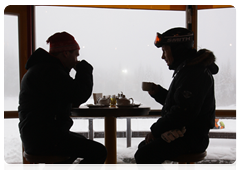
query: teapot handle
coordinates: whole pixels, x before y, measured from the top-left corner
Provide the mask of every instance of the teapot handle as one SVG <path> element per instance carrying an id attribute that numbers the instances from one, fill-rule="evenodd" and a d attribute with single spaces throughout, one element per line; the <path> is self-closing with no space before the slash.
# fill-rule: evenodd
<path id="1" fill-rule="evenodd" d="M 130 102 L 130 104 L 134 104 L 134 99 L 132 98 L 130 98 L 128 99 L 132 101 L 132 103 Z"/>

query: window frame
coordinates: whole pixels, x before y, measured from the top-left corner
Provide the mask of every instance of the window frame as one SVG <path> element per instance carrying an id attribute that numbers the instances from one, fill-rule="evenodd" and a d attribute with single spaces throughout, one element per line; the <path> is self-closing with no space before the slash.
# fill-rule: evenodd
<path id="1" fill-rule="evenodd" d="M 33 6 L 25 5 L 9 5 L 11 6 L 7 6 L 4 11 L 4 15 L 13 15 L 18 16 L 18 27 L 19 43 L 19 69 L 20 83 L 23 76 L 26 72 L 25 65 L 28 59 L 28 57 L 32 52 L 32 33 L 31 29 L 33 24 L 32 23 L 30 18 L 34 16 L 30 15 L 32 7 Z M 4 111 L 4 118 L 18 118 L 18 112 L 14 110 L 12 111 Z"/>
<path id="2" fill-rule="evenodd" d="M 31 55 L 34 48 L 34 6 L 30 5 L 10 5 L 5 8 L 4 13 L 5 14 L 16 15 L 18 16 L 19 36 L 19 59 L 20 83 L 21 81 L 23 76 L 26 72 L 25 65 L 27 61 L 29 56 Z M 234 110 L 216 110 L 216 117 L 236 117 L 236 109 Z M 4 111 L 4 118 L 18 118 L 18 111 L 14 110 L 12 111 Z M 160 113 L 160 110 L 151 110 L 151 112 L 158 113 Z M 196 30 L 196 25 L 194 26 Z"/>

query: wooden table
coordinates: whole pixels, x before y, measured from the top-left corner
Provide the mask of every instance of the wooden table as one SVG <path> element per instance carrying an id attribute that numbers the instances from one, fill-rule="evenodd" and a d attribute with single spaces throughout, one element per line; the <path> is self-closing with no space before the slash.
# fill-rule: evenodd
<path id="1" fill-rule="evenodd" d="M 150 110 L 150 108 L 146 107 L 131 107 L 117 108 L 101 107 L 95 108 L 97 107 L 91 108 L 85 107 L 81 107 L 79 108 L 73 108 L 71 112 L 73 118 L 74 117 L 104 117 L 105 121 L 105 146 L 107 149 L 108 154 L 105 163 L 108 164 L 116 164 L 117 162 L 117 144 L 116 139 L 117 141 L 116 130 L 116 118 L 119 117 L 128 117 L 141 116 L 148 115 Z"/>

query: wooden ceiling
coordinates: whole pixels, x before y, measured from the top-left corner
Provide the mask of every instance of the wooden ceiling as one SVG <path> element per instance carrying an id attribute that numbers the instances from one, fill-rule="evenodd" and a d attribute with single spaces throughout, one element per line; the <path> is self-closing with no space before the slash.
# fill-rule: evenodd
<path id="1" fill-rule="evenodd" d="M 64 6 L 81 7 L 99 8 L 105 8 L 122 9 L 134 9 L 151 10 L 178 10 L 182 11 L 186 10 L 186 5 L 61 5 L 59 6 Z M 234 8 L 234 6 L 228 5 L 197 5 L 198 9 L 198 10 L 207 9 L 225 8 Z"/>

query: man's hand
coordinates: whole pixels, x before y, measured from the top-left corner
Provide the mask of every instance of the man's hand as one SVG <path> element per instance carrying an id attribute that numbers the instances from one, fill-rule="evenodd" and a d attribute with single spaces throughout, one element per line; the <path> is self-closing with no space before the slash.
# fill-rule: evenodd
<path id="1" fill-rule="evenodd" d="M 154 140 L 154 137 L 152 133 L 151 132 L 147 134 L 145 138 L 145 140 L 146 144 L 147 144 Z"/>
<path id="2" fill-rule="evenodd" d="M 75 71 L 76 69 L 77 64 L 81 62 L 82 61 L 76 61 L 74 68 Z"/>
<path id="3" fill-rule="evenodd" d="M 169 143 L 180 137 L 183 137 L 185 132 L 186 132 L 186 128 L 184 126 L 181 130 L 177 129 L 168 131 L 162 134 L 161 137 L 162 139 Z"/>
<path id="4" fill-rule="evenodd" d="M 159 92 L 159 90 L 158 85 L 157 85 L 153 83 L 152 86 L 152 90 L 147 92 L 152 96 L 153 96 Z"/>

